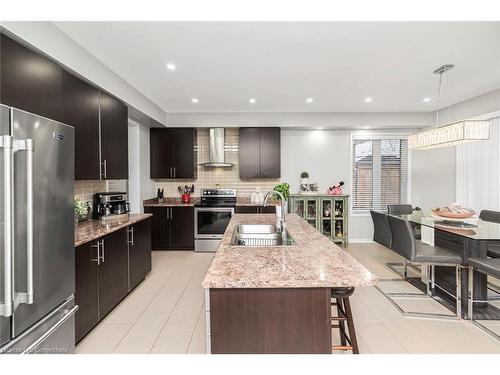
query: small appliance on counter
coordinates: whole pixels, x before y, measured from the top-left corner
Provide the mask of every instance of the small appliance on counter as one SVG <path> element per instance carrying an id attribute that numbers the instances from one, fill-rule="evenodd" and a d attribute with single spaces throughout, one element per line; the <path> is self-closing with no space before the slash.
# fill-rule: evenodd
<path id="1" fill-rule="evenodd" d="M 123 192 L 99 192 L 94 194 L 93 203 L 93 219 L 105 221 L 122 219 L 127 218 L 130 211 L 130 203 L 127 202 L 127 193 Z"/>

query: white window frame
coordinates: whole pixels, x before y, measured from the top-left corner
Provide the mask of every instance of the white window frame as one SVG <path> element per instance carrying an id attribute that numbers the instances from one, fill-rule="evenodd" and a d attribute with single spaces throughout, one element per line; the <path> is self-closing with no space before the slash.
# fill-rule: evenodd
<path id="1" fill-rule="evenodd" d="M 403 133 L 378 133 L 358 131 L 359 132 L 351 132 L 350 136 L 349 159 L 349 171 L 350 175 L 351 197 L 354 195 L 353 172 L 353 141 L 359 139 L 375 140 L 386 139 L 407 139 L 411 131 Z M 408 149 L 407 164 L 407 201 L 403 203 L 411 204 L 412 189 L 411 191 L 412 182 L 411 178 L 412 174 L 411 172 L 412 168 L 412 152 Z M 370 212 L 353 212 L 353 205 L 351 202 L 349 209 L 349 215 L 356 217 L 370 217 Z"/>

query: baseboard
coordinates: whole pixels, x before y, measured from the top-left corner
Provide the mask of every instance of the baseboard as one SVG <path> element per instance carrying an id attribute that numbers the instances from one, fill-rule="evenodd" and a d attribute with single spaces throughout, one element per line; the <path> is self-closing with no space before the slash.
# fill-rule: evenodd
<path id="1" fill-rule="evenodd" d="M 364 239 L 360 238 L 362 239 L 349 239 L 349 243 L 373 243 L 375 242 L 371 239 Z"/>

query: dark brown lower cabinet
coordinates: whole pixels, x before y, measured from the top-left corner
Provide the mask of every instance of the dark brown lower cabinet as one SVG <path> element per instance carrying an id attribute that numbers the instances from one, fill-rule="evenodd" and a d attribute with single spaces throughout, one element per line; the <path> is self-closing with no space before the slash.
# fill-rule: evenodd
<path id="1" fill-rule="evenodd" d="M 99 316 L 103 317 L 109 313 L 128 293 L 128 265 L 127 242 L 127 229 L 122 229 L 107 235 L 101 239 L 101 262 L 99 266 Z"/>
<path id="2" fill-rule="evenodd" d="M 171 235 L 172 239 L 171 244 L 171 249 L 182 250 L 194 250 L 194 207 L 172 207 L 171 214 Z"/>
<path id="3" fill-rule="evenodd" d="M 77 247 L 75 257 L 75 303 L 79 306 L 75 321 L 75 334 L 77 343 L 101 320 L 136 286 L 140 283 L 151 270 L 151 219 L 146 219 L 130 226 L 111 233 L 98 239 Z"/>
<path id="4" fill-rule="evenodd" d="M 256 206 L 236 206 L 235 211 L 236 214 L 248 214 L 267 213 L 275 213 L 276 211 L 275 206 L 271 205 L 266 207 L 262 206 L 254 205 Z"/>
<path id="5" fill-rule="evenodd" d="M 309 354 L 318 353 L 331 354 L 331 290 L 327 288 L 317 288 L 253 289 L 238 288 L 240 289 L 210 289 L 210 322 L 211 354 Z"/>
<path id="6" fill-rule="evenodd" d="M 154 250 L 194 250 L 194 208 L 191 206 L 173 206 L 169 207 L 163 206 L 146 206 L 144 209 L 145 213 L 153 213 L 151 228 L 152 248 Z"/>
<path id="7" fill-rule="evenodd" d="M 151 270 L 151 219 L 147 219 L 132 225 L 128 227 L 129 255 L 130 290 L 134 289 L 145 277 Z"/>
<path id="8" fill-rule="evenodd" d="M 99 287 L 98 282 L 97 248 L 97 242 L 93 241 L 82 245 L 75 249 L 75 303 L 79 308 L 76 313 L 75 338 L 77 343 L 99 322 L 98 299 L 98 291 Z"/>

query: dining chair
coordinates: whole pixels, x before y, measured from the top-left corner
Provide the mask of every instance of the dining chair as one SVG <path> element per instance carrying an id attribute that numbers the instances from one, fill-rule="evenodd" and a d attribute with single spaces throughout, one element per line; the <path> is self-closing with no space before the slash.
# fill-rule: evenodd
<path id="1" fill-rule="evenodd" d="M 469 267 L 469 282 L 468 290 L 469 288 L 468 311 L 468 319 L 474 324 L 493 337 L 500 341 L 500 336 L 487 327 L 481 324 L 474 319 L 474 303 L 479 302 L 488 302 L 486 301 L 482 301 L 474 300 L 474 271 L 479 272 L 491 277 L 498 279 L 500 279 L 500 259 L 484 258 L 470 258 L 466 261 Z"/>
<path id="2" fill-rule="evenodd" d="M 396 216 L 388 215 L 387 217 L 392 235 L 392 249 L 407 260 L 411 265 L 419 265 L 427 268 L 425 279 L 427 294 L 389 293 L 383 292 L 380 288 L 376 288 L 380 291 L 406 316 L 433 318 L 448 318 L 461 319 L 462 313 L 462 292 L 461 288 L 462 258 L 457 254 L 447 249 L 436 246 L 428 245 L 416 240 L 412 226 L 409 221 Z M 456 300 L 456 318 L 445 314 L 441 314 L 417 312 L 407 312 L 394 302 L 392 298 L 410 298 L 414 297 L 421 298 L 426 295 L 433 298 L 433 291 L 436 286 Z M 443 266 L 455 267 L 456 286 L 454 295 L 434 282 L 434 278 L 430 278 L 431 268 L 436 265 Z"/>
<path id="3" fill-rule="evenodd" d="M 387 208 L 388 214 L 393 215 L 411 215 L 413 211 L 413 209 L 412 205 L 408 204 L 391 204 L 393 205 L 388 205 Z"/>
<path id="4" fill-rule="evenodd" d="M 392 236 L 391 232 L 387 218 L 387 214 L 378 211 L 370 210 L 370 215 L 371 215 L 374 227 L 373 241 L 387 248 L 391 249 L 392 240 Z"/>
<path id="5" fill-rule="evenodd" d="M 500 213 L 499 211 L 487 210 L 482 210 L 479 215 L 479 218 L 484 221 L 495 223 L 499 223 L 500 225 Z M 500 258 L 500 245 L 496 244 L 488 244 L 488 246 L 487 255 L 492 258 Z"/>

